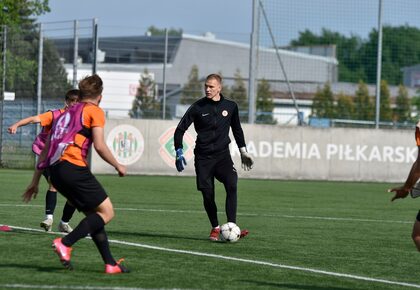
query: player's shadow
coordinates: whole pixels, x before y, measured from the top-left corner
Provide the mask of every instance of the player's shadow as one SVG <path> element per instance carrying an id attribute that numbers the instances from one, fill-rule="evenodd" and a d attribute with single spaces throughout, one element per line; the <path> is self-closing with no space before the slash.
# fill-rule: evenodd
<path id="1" fill-rule="evenodd" d="M 33 269 L 41 272 L 45 272 L 64 271 L 70 271 L 61 267 L 49 266 L 45 266 L 30 264 L 13 264 L 7 263 L 9 264 L 0 264 L 0 268 L 8 268 L 25 269 Z"/>
<path id="2" fill-rule="evenodd" d="M 253 284 L 257 287 L 265 287 L 283 289 L 307 290 L 353 290 L 353 288 L 347 288 L 332 286 L 331 287 L 325 286 L 303 285 L 294 284 L 290 283 L 282 283 L 266 282 L 262 281 L 246 280 L 241 280 L 241 282 L 245 282 Z"/>
<path id="3" fill-rule="evenodd" d="M 113 239 L 117 238 L 117 235 L 123 237 L 131 236 L 140 237 L 138 236 L 145 237 L 158 238 L 177 239 L 177 240 L 182 239 L 187 240 L 208 241 L 208 238 L 204 236 L 203 238 L 199 238 L 195 237 L 178 235 L 162 234 L 157 233 L 139 232 L 124 232 L 112 230 L 107 230 L 108 234 L 109 237 L 110 235 Z"/>

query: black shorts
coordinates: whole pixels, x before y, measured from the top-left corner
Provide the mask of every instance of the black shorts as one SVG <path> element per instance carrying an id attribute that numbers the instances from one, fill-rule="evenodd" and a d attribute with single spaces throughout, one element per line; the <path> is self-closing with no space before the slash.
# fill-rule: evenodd
<path id="1" fill-rule="evenodd" d="M 50 167 L 51 181 L 55 188 L 66 197 L 68 201 L 80 211 L 86 212 L 94 210 L 98 206 L 108 197 L 105 191 L 101 185 L 97 180 L 88 167 L 84 167 L 78 166 L 66 161 L 62 161 Z"/>
<path id="2" fill-rule="evenodd" d="M 48 182 L 49 182 L 50 172 L 50 168 L 48 167 L 44 169 L 42 173 L 42 174 L 45 178 L 47 181 Z"/>
<path id="3" fill-rule="evenodd" d="M 229 151 L 225 152 L 225 153 L 208 157 L 201 157 L 196 155 L 195 160 L 196 181 L 198 190 L 206 188 L 214 188 L 214 178 L 226 185 L 232 184 L 236 185 L 238 177 L 236 169 L 234 168 L 234 164 L 230 155 Z"/>

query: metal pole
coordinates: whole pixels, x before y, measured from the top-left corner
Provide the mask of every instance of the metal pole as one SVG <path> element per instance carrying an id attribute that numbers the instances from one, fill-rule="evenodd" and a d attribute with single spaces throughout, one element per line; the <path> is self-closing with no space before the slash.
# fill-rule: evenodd
<path id="1" fill-rule="evenodd" d="M 252 28 L 250 46 L 250 52 L 249 75 L 249 85 L 248 89 L 249 93 L 248 122 L 251 124 L 255 123 L 256 99 L 256 87 L 255 82 L 257 78 L 257 52 L 259 29 L 259 0 L 253 0 L 252 23 Z"/>
<path id="2" fill-rule="evenodd" d="M 168 47 L 168 30 L 166 27 L 165 32 L 165 49 L 164 53 L 163 72 L 163 99 L 162 118 L 163 120 L 166 119 L 166 67 L 167 63 Z"/>
<path id="3" fill-rule="evenodd" d="M 92 37 L 93 41 L 92 46 L 92 74 L 96 74 L 97 70 L 97 60 L 98 42 L 98 23 L 97 18 L 94 18 L 93 21 L 93 33 Z"/>
<path id="4" fill-rule="evenodd" d="M 7 58 L 6 54 L 7 50 L 7 26 L 5 25 L 3 25 L 3 38 L 2 57 L 3 64 L 2 69 L 2 93 L 1 98 L 2 96 L 2 101 L 4 101 L 5 95 L 6 76 L 6 64 Z"/>
<path id="5" fill-rule="evenodd" d="M 39 39 L 38 60 L 38 66 L 37 87 L 37 113 L 35 114 L 39 115 L 41 112 L 42 91 L 42 84 L 43 76 L 42 78 L 43 68 L 43 27 L 41 22 L 39 25 Z M 38 135 L 40 131 L 40 127 L 38 125 L 36 128 L 36 134 Z"/>
<path id="6" fill-rule="evenodd" d="M 375 128 L 377 129 L 379 128 L 380 116 L 380 105 L 381 83 L 381 78 L 382 50 L 382 0 L 379 0 L 378 3 L 379 4 L 378 11 L 378 40 L 377 61 L 377 69 L 376 90 L 376 109 Z"/>
<path id="7" fill-rule="evenodd" d="M 5 99 L 6 77 L 6 68 L 7 55 L 6 57 L 7 51 L 7 26 L 3 24 L 3 38 L 2 55 L 2 59 L 3 63 L 2 68 L 2 80 L 1 97 L 1 101 L 0 122 L 0 165 L 2 164 L 3 156 L 2 152 L 3 148 L 3 131 L 4 105 Z"/>
<path id="8" fill-rule="evenodd" d="M 76 19 L 74 22 L 74 46 L 73 65 L 73 88 L 77 88 L 78 83 L 77 79 L 78 61 L 78 22 Z"/>

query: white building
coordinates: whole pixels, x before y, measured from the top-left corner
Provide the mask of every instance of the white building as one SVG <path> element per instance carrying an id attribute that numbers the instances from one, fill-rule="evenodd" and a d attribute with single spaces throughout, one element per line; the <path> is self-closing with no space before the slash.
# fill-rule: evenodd
<path id="1" fill-rule="evenodd" d="M 104 97 L 101 105 L 107 112 L 109 117 L 126 117 L 132 105 L 141 74 L 146 69 L 154 75 L 161 95 L 163 84 L 163 67 L 165 40 L 163 36 L 131 36 L 129 37 L 108 37 L 99 39 L 99 48 L 103 57 L 103 62 L 97 64 L 97 73 L 104 79 Z M 198 66 L 200 78 L 204 78 L 211 73 L 221 73 L 226 83 L 232 83 L 235 73 L 239 70 L 242 77 L 246 80 L 249 74 L 250 45 L 246 44 L 216 39 L 211 33 L 206 36 L 183 35 L 179 36 L 170 36 L 168 40 L 168 55 L 166 69 L 167 103 L 171 108 L 172 115 L 175 116 L 175 108 L 178 103 L 181 89 L 187 82 L 191 69 L 194 65 Z M 284 81 L 284 76 L 278 61 L 280 56 L 286 70 L 288 79 L 292 82 L 320 84 L 337 81 L 337 62 L 336 58 L 311 55 L 282 49 L 278 49 L 279 57 L 275 49 L 259 48 L 258 55 L 258 79 L 264 78 L 270 81 Z M 77 68 L 77 79 L 92 73 L 91 56 L 91 39 L 79 39 L 79 56 L 82 61 Z M 68 72 L 69 78 L 73 78 L 73 51 L 68 39 L 54 40 Z"/>

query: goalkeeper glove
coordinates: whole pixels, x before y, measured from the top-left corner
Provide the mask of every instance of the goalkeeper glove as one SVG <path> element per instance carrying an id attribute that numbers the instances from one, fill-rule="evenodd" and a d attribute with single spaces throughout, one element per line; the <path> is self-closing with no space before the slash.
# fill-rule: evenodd
<path id="1" fill-rule="evenodd" d="M 246 147 L 242 147 L 240 148 L 239 148 L 241 156 L 242 168 L 246 171 L 251 170 L 254 163 L 254 162 L 252 158 L 248 152 L 247 153 Z"/>
<path id="2" fill-rule="evenodd" d="M 184 165 L 187 165 L 186 161 L 183 155 L 183 150 L 184 149 L 180 148 L 176 150 L 176 158 L 175 162 L 176 168 L 178 172 L 182 172 L 184 169 Z"/>

